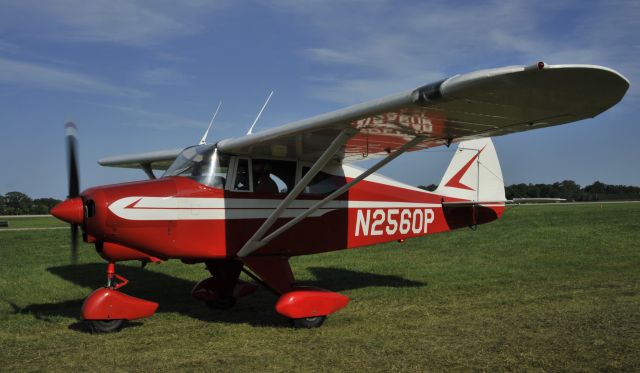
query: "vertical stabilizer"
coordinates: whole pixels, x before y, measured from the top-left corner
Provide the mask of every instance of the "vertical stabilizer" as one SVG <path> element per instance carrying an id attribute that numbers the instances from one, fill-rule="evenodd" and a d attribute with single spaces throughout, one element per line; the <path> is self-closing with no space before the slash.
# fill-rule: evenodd
<path id="1" fill-rule="evenodd" d="M 501 169 L 495 148 L 490 138 L 482 138 L 482 139 L 467 141 L 459 143 L 456 152 L 447 169 L 442 180 L 435 192 L 441 195 L 470 201 L 489 202 L 505 201 L 505 192 Z"/>

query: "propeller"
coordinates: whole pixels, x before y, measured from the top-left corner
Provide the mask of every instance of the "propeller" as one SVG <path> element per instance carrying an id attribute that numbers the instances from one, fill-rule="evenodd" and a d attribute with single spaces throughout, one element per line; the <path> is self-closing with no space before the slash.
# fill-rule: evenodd
<path id="1" fill-rule="evenodd" d="M 67 157 L 68 181 L 68 198 L 71 199 L 79 196 L 80 191 L 78 167 L 77 156 L 77 128 L 73 122 L 67 122 L 65 125 Z M 79 224 L 75 223 L 70 223 L 71 229 L 71 262 L 76 265 L 78 258 L 78 230 Z"/>

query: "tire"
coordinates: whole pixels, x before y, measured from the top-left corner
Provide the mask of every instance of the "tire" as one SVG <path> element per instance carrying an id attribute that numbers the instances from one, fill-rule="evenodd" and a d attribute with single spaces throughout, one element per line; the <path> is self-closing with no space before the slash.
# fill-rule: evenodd
<path id="1" fill-rule="evenodd" d="M 91 332 L 96 333 L 110 333 L 119 331 L 122 327 L 124 323 L 124 319 L 115 319 L 111 320 L 86 320 L 87 323 Z"/>
<path id="2" fill-rule="evenodd" d="M 232 308 L 236 303 L 237 299 L 231 296 L 229 297 L 219 298 L 211 301 L 207 301 L 205 302 L 209 308 L 219 310 L 224 310 Z"/>
<path id="3" fill-rule="evenodd" d="M 317 317 L 312 317 L 296 319 L 292 319 L 294 327 L 298 329 L 304 329 L 315 328 L 319 327 L 323 324 L 326 319 L 326 316 L 315 316 Z"/>

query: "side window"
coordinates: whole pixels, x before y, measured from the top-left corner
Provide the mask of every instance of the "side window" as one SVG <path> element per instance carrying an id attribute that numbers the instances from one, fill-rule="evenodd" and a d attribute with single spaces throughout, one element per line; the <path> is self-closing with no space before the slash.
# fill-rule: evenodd
<path id="1" fill-rule="evenodd" d="M 320 171 L 311 181 L 305 188 L 303 193 L 308 194 L 324 194 L 332 192 L 336 190 L 340 187 L 346 184 L 344 176 L 339 176 L 333 175 Z M 310 167 L 302 167 L 302 177 L 310 170 Z"/>
<path id="2" fill-rule="evenodd" d="M 249 172 L 249 166 L 248 159 L 238 159 L 237 164 L 235 182 L 233 190 L 240 191 L 250 191 Z"/>
<path id="3" fill-rule="evenodd" d="M 264 160 L 254 159 L 252 164 L 253 170 L 253 187 L 254 192 L 263 193 L 287 193 L 295 186 L 296 162 L 288 161 Z"/>

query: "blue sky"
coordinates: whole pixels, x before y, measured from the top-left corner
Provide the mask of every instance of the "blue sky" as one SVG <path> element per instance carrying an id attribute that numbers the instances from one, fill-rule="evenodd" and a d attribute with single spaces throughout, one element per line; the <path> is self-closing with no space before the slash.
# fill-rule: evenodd
<path id="1" fill-rule="evenodd" d="M 200 139 L 219 100 L 224 102 L 209 141 L 244 135 L 271 89 L 276 92 L 254 132 L 435 81 L 441 78 L 478 69 L 544 61 L 551 64 L 580 63 L 604 65 L 617 70 L 631 81 L 631 89 L 620 104 L 597 118 L 573 124 L 497 138 L 496 143 L 506 183 L 549 182 L 572 179 L 584 186 L 598 180 L 608 183 L 640 185 L 640 151 L 638 147 L 640 106 L 640 1 L 473 2 L 392 1 L 378 0 L 356 1 L 182 1 L 177 5 L 170 1 L 0 1 L 0 155 L 1 162 L 0 195 L 17 189 L 34 197 L 65 197 L 66 179 L 63 124 L 72 119 L 79 126 L 82 188 L 103 184 L 145 178 L 141 171 L 102 168 L 96 162 L 101 157 L 193 145 Z M 384 174 L 415 185 L 438 183 L 451 155 L 445 152 L 421 152 L 404 156 L 382 170 Z"/>

